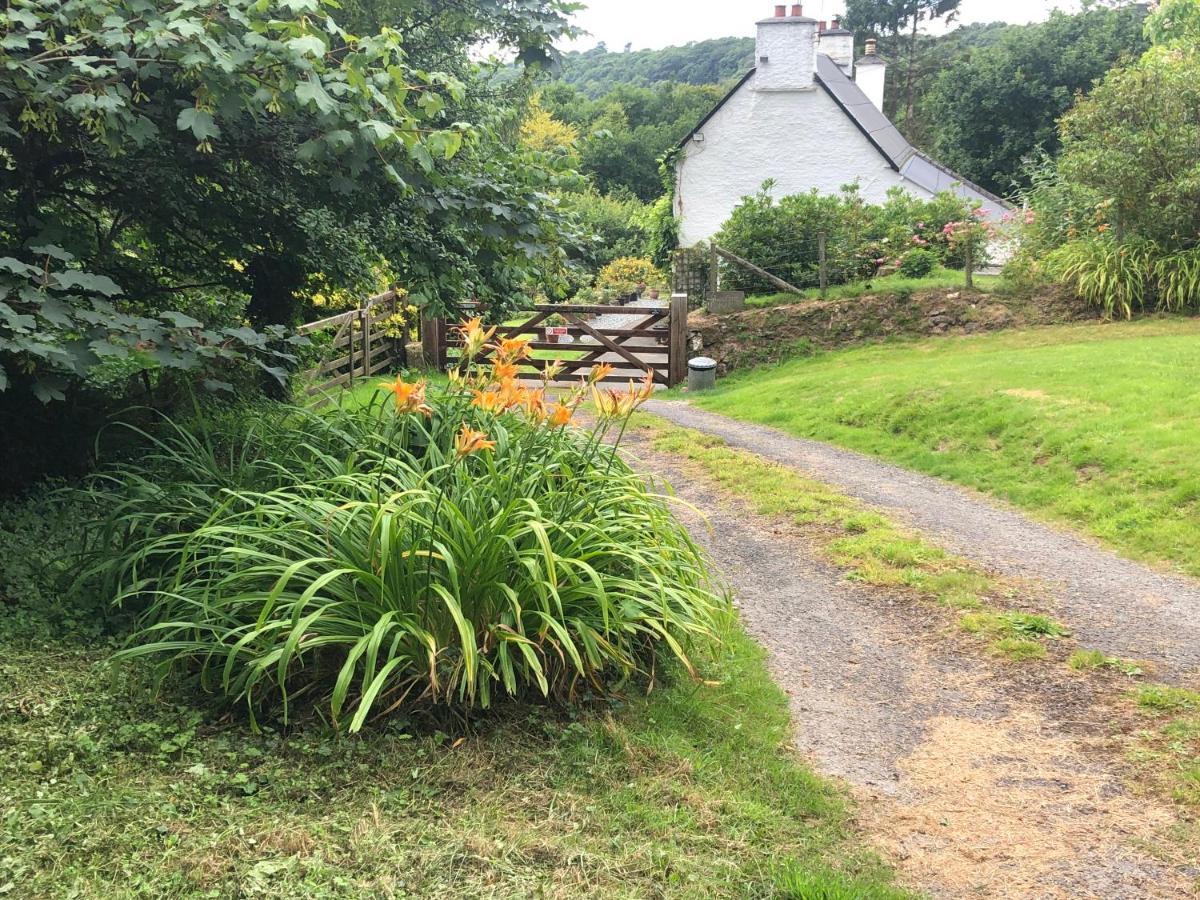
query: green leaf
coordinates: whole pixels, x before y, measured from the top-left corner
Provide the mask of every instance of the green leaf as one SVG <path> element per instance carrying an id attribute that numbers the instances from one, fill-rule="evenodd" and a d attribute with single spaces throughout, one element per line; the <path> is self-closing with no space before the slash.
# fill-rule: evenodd
<path id="1" fill-rule="evenodd" d="M 177 328 L 203 328 L 203 323 L 196 319 L 180 312 L 176 311 L 167 311 L 159 314 L 160 318 L 164 319 L 170 322 Z"/>
<path id="2" fill-rule="evenodd" d="M 309 34 L 300 37 L 294 38 L 286 42 L 286 46 L 291 50 L 301 56 L 313 56 L 319 58 L 325 55 L 327 48 L 325 43 L 318 35 Z"/>
<path id="3" fill-rule="evenodd" d="M 77 288 L 84 291 L 98 293 L 106 297 L 113 297 L 123 293 L 122 289 L 108 277 L 72 270 L 64 270 L 53 274 L 56 283 L 55 287 L 61 290 L 68 290 L 72 288 Z"/>
<path id="4" fill-rule="evenodd" d="M 177 119 L 177 128 L 182 131 L 190 129 L 198 141 L 202 141 L 219 137 L 221 132 L 211 113 L 191 106 L 181 111 Z"/>
<path id="5" fill-rule="evenodd" d="M 295 92 L 297 97 L 303 105 L 313 104 L 321 113 L 328 114 L 335 112 L 338 108 L 338 103 L 326 91 L 319 77 L 314 73 L 310 73 L 307 81 L 302 82 L 297 85 Z"/>

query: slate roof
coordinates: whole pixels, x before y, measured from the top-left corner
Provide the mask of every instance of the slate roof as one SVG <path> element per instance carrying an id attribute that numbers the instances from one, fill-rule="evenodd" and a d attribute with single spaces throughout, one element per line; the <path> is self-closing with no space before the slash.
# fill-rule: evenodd
<path id="1" fill-rule="evenodd" d="M 856 125 L 896 171 L 909 181 L 933 194 L 957 188 L 959 193 L 972 194 L 1001 210 L 1012 209 L 1011 204 L 954 172 L 912 146 L 889 119 L 877 109 L 855 81 L 827 55 L 817 53 L 816 81 Z M 729 92 L 688 134 L 679 144 L 683 148 L 754 75 L 757 69 L 751 68 Z"/>

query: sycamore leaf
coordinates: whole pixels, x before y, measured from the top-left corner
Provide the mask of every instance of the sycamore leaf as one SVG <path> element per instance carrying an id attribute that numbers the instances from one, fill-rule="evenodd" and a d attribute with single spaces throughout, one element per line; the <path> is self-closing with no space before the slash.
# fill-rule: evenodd
<path id="1" fill-rule="evenodd" d="M 64 262 L 68 262 L 75 258 L 72 254 L 60 247 L 50 244 L 30 247 L 30 251 L 37 256 L 47 256 Z"/>
<path id="2" fill-rule="evenodd" d="M 314 73 L 310 73 L 307 81 L 299 83 L 294 92 L 303 105 L 313 104 L 321 113 L 328 114 L 337 110 L 339 104 L 328 94 L 318 76 Z"/>
<path id="3" fill-rule="evenodd" d="M 203 141 L 219 137 L 221 132 L 211 113 L 191 106 L 181 111 L 177 119 L 177 128 L 182 131 L 190 129 L 198 141 Z"/>
<path id="4" fill-rule="evenodd" d="M 52 400 L 66 400 L 64 390 L 66 383 L 64 379 L 54 376 L 44 376 L 36 379 L 32 387 L 34 395 L 44 404 L 48 404 Z"/>
<path id="5" fill-rule="evenodd" d="M 71 270 L 64 270 L 54 274 L 55 287 L 61 290 L 76 288 L 89 292 L 99 293 L 106 297 L 117 296 L 123 292 L 119 286 L 106 276 L 98 275 Z"/>
<path id="6" fill-rule="evenodd" d="M 199 328 L 203 327 L 203 323 L 187 315 L 177 311 L 167 311 L 159 314 L 160 318 L 167 320 L 173 324 L 176 328 Z"/>
<path id="7" fill-rule="evenodd" d="M 287 47 L 301 56 L 323 57 L 326 52 L 326 44 L 318 35 L 310 34 L 294 38 L 286 42 Z"/>

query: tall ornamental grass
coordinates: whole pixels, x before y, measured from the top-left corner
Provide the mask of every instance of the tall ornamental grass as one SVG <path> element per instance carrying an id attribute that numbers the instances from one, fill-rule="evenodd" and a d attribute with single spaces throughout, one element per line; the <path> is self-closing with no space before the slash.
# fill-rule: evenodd
<path id="1" fill-rule="evenodd" d="M 471 363 L 442 390 L 398 380 L 385 385 L 368 406 L 341 405 L 320 413 L 297 407 L 243 408 L 151 437 L 153 451 L 94 480 L 88 493 L 105 515 L 95 522 L 83 581 L 109 591 L 118 603 L 139 609 L 138 626 L 121 657 L 154 657 L 164 672 L 192 673 L 206 689 L 246 706 L 254 717 L 270 709 L 287 722 L 313 709 L 351 733 L 393 710 L 415 707 L 485 708 L 503 697 L 571 698 L 610 690 L 636 675 L 652 673 L 662 651 L 691 670 L 689 643 L 713 639 L 728 605 L 711 592 L 703 556 L 664 503 L 621 459 L 612 440 L 649 392 L 649 384 L 603 392 L 594 379 L 558 403 L 514 381 L 515 365 L 528 351 L 522 341 L 498 341 L 490 365 Z M 475 321 L 465 327 L 468 361 L 476 358 L 492 336 Z M 587 431 L 574 424 L 576 409 L 588 394 L 595 400 L 599 420 Z"/>

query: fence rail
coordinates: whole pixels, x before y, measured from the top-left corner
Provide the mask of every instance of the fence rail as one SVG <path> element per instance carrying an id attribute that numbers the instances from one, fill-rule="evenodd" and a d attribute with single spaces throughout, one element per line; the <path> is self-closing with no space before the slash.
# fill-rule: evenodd
<path id="1" fill-rule="evenodd" d="M 312 383 L 305 389 L 308 395 L 322 393 L 341 386 L 352 386 L 355 380 L 406 364 L 404 340 L 385 336 L 378 328 L 382 322 L 396 315 L 400 307 L 400 295 L 394 289 L 370 298 L 362 307 L 301 326 L 298 331 L 302 336 L 334 331 L 328 358 L 301 376 Z"/>

